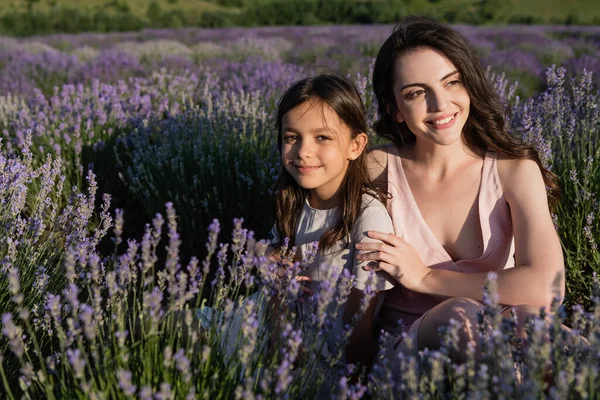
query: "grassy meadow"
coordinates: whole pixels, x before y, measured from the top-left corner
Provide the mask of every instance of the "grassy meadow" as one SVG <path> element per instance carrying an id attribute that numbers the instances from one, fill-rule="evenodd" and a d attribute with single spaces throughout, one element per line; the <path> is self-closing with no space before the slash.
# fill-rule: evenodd
<path id="1" fill-rule="evenodd" d="M 392 23 L 403 16 L 411 14 L 433 16 L 443 22 L 483 25 L 516 24 L 533 24 L 598 25 L 600 21 L 600 10 L 595 0 L 506 0 L 421 0 L 265 0 L 90 0 L 85 2 L 72 0 L 5 0 L 0 11 L 0 34 L 15 36 L 47 35 L 52 33 L 109 32 L 138 31 L 145 28 L 155 28 L 261 26 L 316 25 L 331 24 L 378 24 Z"/>
<path id="2" fill-rule="evenodd" d="M 567 15 L 571 15 L 579 24 L 591 24 L 600 17 L 600 12 L 594 0 L 528 0 L 524 1 L 512 0 L 491 2 L 489 7 L 494 7 L 495 20 L 489 22 L 503 23 L 520 19 L 524 22 L 529 18 L 534 22 L 549 24 L 561 21 Z M 32 3 L 32 9 L 41 12 L 48 12 L 54 7 L 79 8 L 83 10 L 90 11 L 101 8 L 110 11 L 129 9 L 136 17 L 147 18 L 147 11 L 152 1 L 138 0 L 89 0 L 85 2 L 73 0 L 40 0 L 31 2 L 30 0 L 5 0 L 4 7 L 0 11 L 0 15 L 12 10 L 21 11 L 27 11 Z M 271 0 L 154 0 L 160 9 L 166 11 L 180 10 L 192 18 L 198 17 L 205 12 L 223 11 L 242 12 L 245 6 L 252 4 L 266 4 Z M 401 7 L 406 14 L 431 15 L 438 17 L 443 17 L 444 13 L 474 4 L 471 0 L 442 0 L 412 1 L 401 2 Z M 350 2 L 365 3 L 365 0 L 350 0 Z M 385 2 L 385 0 L 371 0 L 375 2 Z"/>

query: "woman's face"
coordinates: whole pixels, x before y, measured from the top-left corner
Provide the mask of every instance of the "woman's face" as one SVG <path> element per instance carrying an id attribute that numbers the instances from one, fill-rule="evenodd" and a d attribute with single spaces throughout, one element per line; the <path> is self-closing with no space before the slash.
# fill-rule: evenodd
<path id="1" fill-rule="evenodd" d="M 398 112 L 396 118 L 398 122 L 405 122 L 410 130 L 414 133 L 418 140 L 426 140 L 441 145 L 450 145 L 460 140 L 463 128 L 468 118 L 470 107 L 470 98 L 462 82 L 462 78 L 456 67 L 442 54 L 431 49 L 425 47 L 416 49 L 405 54 L 396 61 L 394 73 L 394 93 Z"/>

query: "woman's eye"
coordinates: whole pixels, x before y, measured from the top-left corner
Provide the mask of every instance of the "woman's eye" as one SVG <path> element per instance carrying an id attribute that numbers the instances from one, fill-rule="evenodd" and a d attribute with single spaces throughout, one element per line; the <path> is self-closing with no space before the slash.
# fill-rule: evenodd
<path id="1" fill-rule="evenodd" d="M 323 141 L 330 140 L 331 138 L 327 136 L 321 135 L 317 137 L 318 142 L 319 141 Z"/>
<path id="2" fill-rule="evenodd" d="M 453 80 L 447 83 L 448 86 L 453 86 L 460 85 L 461 83 L 461 81 L 459 80 Z"/>
<path id="3" fill-rule="evenodd" d="M 419 90 L 412 91 L 406 94 L 407 98 L 412 99 L 416 98 L 424 94 L 425 92 L 425 90 L 421 89 Z"/>

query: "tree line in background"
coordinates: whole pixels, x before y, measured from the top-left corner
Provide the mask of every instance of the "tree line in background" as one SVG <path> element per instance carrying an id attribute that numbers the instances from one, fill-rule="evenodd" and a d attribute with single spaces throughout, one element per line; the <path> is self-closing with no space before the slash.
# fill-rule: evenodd
<path id="1" fill-rule="evenodd" d="M 148 3 L 145 13 L 133 12 L 132 7 L 126 0 L 111 0 L 94 8 L 85 8 L 58 4 L 58 0 L 47 0 L 49 7 L 36 7 L 42 0 L 26 0 L 26 8 L 5 10 L 0 16 L 0 34 L 14 36 L 27 36 L 57 33 L 137 31 L 146 28 L 177 28 L 191 26 L 212 28 L 238 26 L 312 25 L 321 24 L 357 24 L 392 23 L 404 15 L 414 13 L 413 0 L 209 0 L 216 8 L 197 13 L 190 13 L 175 7 L 180 0 L 153 0 Z M 440 20 L 451 23 L 481 24 L 492 23 L 522 23 L 585 24 L 591 21 L 582 21 L 574 14 L 565 11 L 564 17 L 551 19 L 528 15 L 513 16 L 504 21 L 499 15 L 499 0 L 465 0 L 463 4 L 451 6 L 444 4 L 442 0 L 428 0 L 433 15 Z M 591 23 L 600 24 L 599 16 Z"/>

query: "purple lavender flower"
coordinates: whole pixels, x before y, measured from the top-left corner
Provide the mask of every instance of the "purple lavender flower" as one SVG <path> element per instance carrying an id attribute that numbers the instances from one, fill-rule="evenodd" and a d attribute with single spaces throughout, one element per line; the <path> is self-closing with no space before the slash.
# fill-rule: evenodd
<path id="1" fill-rule="evenodd" d="M 86 362 L 82 357 L 81 351 L 78 349 L 67 349 L 67 356 L 70 364 L 73 370 L 75 377 L 79 379 L 83 379 L 84 378 Z"/>
<path id="2" fill-rule="evenodd" d="M 168 382 L 164 382 L 160 384 L 160 390 L 155 396 L 156 400 L 172 400 L 176 397 L 172 390 L 171 384 L 167 383 Z"/>
<path id="3" fill-rule="evenodd" d="M 9 348 L 17 357 L 21 358 L 25 351 L 25 345 L 23 341 L 23 332 L 22 328 L 16 325 L 13 321 L 11 313 L 6 313 L 2 315 L 2 334 L 9 339 Z"/>
<path id="4" fill-rule="evenodd" d="M 119 382 L 119 386 L 127 396 L 133 396 L 136 392 L 136 386 L 132 384 L 132 374 L 129 370 L 117 369 L 117 377 Z"/>

